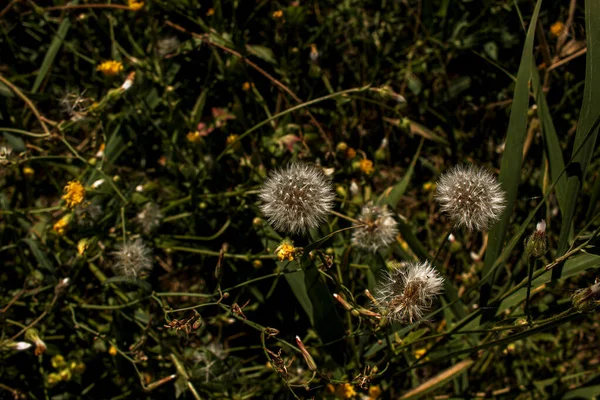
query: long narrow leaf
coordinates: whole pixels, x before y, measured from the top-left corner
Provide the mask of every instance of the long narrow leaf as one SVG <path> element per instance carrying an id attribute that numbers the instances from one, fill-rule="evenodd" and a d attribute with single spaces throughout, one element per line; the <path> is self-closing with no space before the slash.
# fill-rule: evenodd
<path id="1" fill-rule="evenodd" d="M 594 150 L 598 134 L 597 120 L 600 115 L 600 110 L 598 106 L 600 98 L 600 3 L 596 0 L 586 0 L 585 5 L 586 37 L 587 46 L 585 86 L 582 105 L 574 142 L 574 152 L 586 139 L 588 133 L 592 128 L 591 136 L 586 146 L 573 156 L 574 163 L 568 168 L 567 189 L 569 194 L 562 222 L 557 254 L 559 257 L 567 250 L 572 222 L 574 216 L 576 203 Z M 560 276 L 561 268 L 554 269 L 554 279 Z"/>
<path id="2" fill-rule="evenodd" d="M 543 0 L 538 0 L 536 4 L 526 37 L 516 82 L 504 153 L 502 160 L 499 179 L 503 188 L 506 192 L 506 208 L 501 219 L 492 229 L 489 234 L 489 239 L 482 276 L 487 275 L 501 251 L 508 226 L 516 200 L 518 187 L 520 180 L 523 149 L 527 128 L 527 113 L 529 106 L 529 82 L 532 74 L 533 56 L 533 46 L 537 21 L 541 6 Z M 494 274 L 491 274 L 481 289 L 481 306 L 485 307 L 491 295 L 491 291 L 494 280 Z"/>

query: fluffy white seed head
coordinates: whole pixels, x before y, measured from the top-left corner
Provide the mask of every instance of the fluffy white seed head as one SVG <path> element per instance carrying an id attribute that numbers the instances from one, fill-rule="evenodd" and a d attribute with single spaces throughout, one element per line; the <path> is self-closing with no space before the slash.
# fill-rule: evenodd
<path id="1" fill-rule="evenodd" d="M 150 202 L 145 204 L 141 211 L 137 214 L 136 219 L 145 234 L 149 234 L 156 229 L 160 225 L 163 215 L 160 209 L 157 204 Z"/>
<path id="2" fill-rule="evenodd" d="M 375 299 L 382 315 L 394 322 L 412 323 L 422 318 L 424 314 L 431 306 L 437 295 L 442 293 L 444 280 L 429 262 L 410 262 L 405 265 L 385 272 L 383 280 L 378 285 L 375 292 Z"/>
<path id="3" fill-rule="evenodd" d="M 151 251 L 143 242 L 140 238 L 138 238 L 124 244 L 116 251 L 112 253 L 114 260 L 113 268 L 116 274 L 126 276 L 137 277 L 151 270 L 153 264 L 151 255 Z"/>
<path id="4" fill-rule="evenodd" d="M 303 233 L 322 224 L 333 207 L 334 193 L 329 180 L 319 168 L 303 163 L 293 163 L 280 170 L 273 172 L 265 181 L 260 190 L 259 197 L 262 202 L 260 209 L 267 218 L 269 222 L 276 230 L 291 233 Z"/>
<path id="5" fill-rule="evenodd" d="M 471 166 L 456 166 L 441 176 L 437 184 L 436 198 L 441 207 L 442 212 L 447 214 L 455 226 L 462 226 L 472 230 L 486 230 L 499 219 L 505 207 L 505 193 L 494 175 L 484 169 L 470 165 Z"/>
<path id="6" fill-rule="evenodd" d="M 398 233 L 397 224 L 387 206 L 378 206 L 371 203 L 363 206 L 360 214 L 357 219 L 358 223 L 354 223 L 354 228 L 352 238 L 352 244 L 361 249 L 376 252 L 381 249 L 386 247 L 393 243 Z"/>

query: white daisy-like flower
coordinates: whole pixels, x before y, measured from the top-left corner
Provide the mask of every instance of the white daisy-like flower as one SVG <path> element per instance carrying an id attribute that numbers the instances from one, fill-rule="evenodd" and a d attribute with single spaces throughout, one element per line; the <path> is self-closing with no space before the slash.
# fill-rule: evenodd
<path id="1" fill-rule="evenodd" d="M 322 224 L 333 207 L 335 195 L 329 180 L 319 168 L 303 163 L 293 163 L 280 170 L 274 172 L 269 176 L 260 189 L 259 197 L 262 202 L 260 208 L 263 214 L 268 218 L 268 222 L 277 230 L 292 233 L 303 233 L 311 228 L 315 228 Z"/>
<path id="2" fill-rule="evenodd" d="M 146 246 L 140 238 L 138 238 L 124 244 L 116 251 L 112 253 L 115 262 L 114 263 L 113 268 L 116 274 L 120 275 L 137 277 L 151 270 L 153 265 L 151 254 L 151 250 Z"/>
<path id="3" fill-rule="evenodd" d="M 360 214 L 357 219 L 357 223 L 353 224 L 355 228 L 352 235 L 352 244 L 358 248 L 374 252 L 386 247 L 393 243 L 398 233 L 397 224 L 392 214 L 388 209 L 386 205 L 378 206 L 371 203 L 363 206 Z"/>
<path id="4" fill-rule="evenodd" d="M 441 176 L 437 183 L 437 189 L 436 198 L 441 207 L 442 212 L 447 214 L 455 226 L 462 226 L 472 230 L 486 230 L 499 219 L 505 208 L 505 193 L 495 176 L 485 169 L 469 165 L 471 166 L 456 166 Z"/>
<path id="5" fill-rule="evenodd" d="M 412 323 L 422 318 L 424 314 L 431 306 L 437 295 L 442 294 L 444 278 L 427 262 L 408 262 L 405 266 L 397 267 L 384 273 L 384 278 L 378 285 L 375 292 L 375 299 L 382 315 L 392 322 Z"/>

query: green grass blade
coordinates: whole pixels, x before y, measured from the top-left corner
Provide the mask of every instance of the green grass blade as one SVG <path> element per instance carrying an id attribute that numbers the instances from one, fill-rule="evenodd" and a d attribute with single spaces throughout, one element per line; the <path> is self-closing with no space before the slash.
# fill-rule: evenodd
<path id="1" fill-rule="evenodd" d="M 387 189 L 384 193 L 379 200 L 379 204 L 387 204 L 394 208 L 398 203 L 400 199 L 406 191 L 413 175 L 415 165 L 420 155 L 424 140 L 422 139 L 416 152 L 412 160 L 406 173 L 400 181 L 400 182 L 392 187 Z"/>
<path id="2" fill-rule="evenodd" d="M 46 256 L 44 252 L 40 249 L 38 241 L 31 239 L 27 238 L 22 241 L 27 244 L 37 261 L 39 266 L 43 269 L 52 274 L 53 278 L 56 274 L 56 270 L 54 266 Z"/>
<path id="3" fill-rule="evenodd" d="M 49 71 L 60 49 L 71 25 L 70 19 L 68 17 L 63 19 L 56 34 L 53 39 L 48 51 L 45 56 L 31 91 L 35 94 L 38 90 Z"/>
<path id="4" fill-rule="evenodd" d="M 533 48 L 535 33 L 535 28 L 543 0 L 538 0 L 536 4 L 526 37 L 514 91 L 513 102 L 509 122 L 504 154 L 502 159 L 499 179 L 503 188 L 506 192 L 506 208 L 501 219 L 491 230 L 489 234 L 489 239 L 482 276 L 486 276 L 500 253 L 503 246 L 505 236 L 517 196 L 518 186 L 520 181 L 524 142 L 526 137 L 529 102 L 529 81 L 532 75 L 533 55 Z M 491 274 L 481 289 L 481 306 L 485 307 L 490 297 L 495 274 Z"/>
<path id="5" fill-rule="evenodd" d="M 561 174 L 565 167 L 564 161 L 560 145 L 556 131 L 546 99 L 541 87 L 539 74 L 536 68 L 532 68 L 532 79 L 533 91 L 537 106 L 538 114 L 542 124 L 542 131 L 544 143 L 544 150 L 549 163 L 550 175 L 552 182 Z M 555 187 L 556 194 L 561 212 L 564 213 L 566 205 L 567 187 L 566 176 L 562 176 L 558 181 Z"/>
<path id="6" fill-rule="evenodd" d="M 563 216 L 558 247 L 557 256 L 564 254 L 568 247 L 571 227 L 575 211 L 576 204 L 595 146 L 598 134 L 597 120 L 600 115 L 600 110 L 598 106 L 600 99 L 600 2 L 593 0 L 586 0 L 585 5 L 586 37 L 587 46 L 585 86 L 582 105 L 574 142 L 574 152 L 587 138 L 588 133 L 591 129 L 589 141 L 578 153 L 573 156 L 573 164 L 567 171 L 567 190 L 568 194 L 565 211 Z M 560 276 L 561 268 L 555 269 L 554 279 Z"/>

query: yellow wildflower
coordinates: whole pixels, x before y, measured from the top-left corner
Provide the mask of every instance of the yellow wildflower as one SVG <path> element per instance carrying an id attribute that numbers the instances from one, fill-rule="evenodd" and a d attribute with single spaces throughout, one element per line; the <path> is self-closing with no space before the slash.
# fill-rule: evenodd
<path id="1" fill-rule="evenodd" d="M 349 399 L 356 396 L 357 394 L 353 387 L 350 383 L 346 383 L 337 387 L 335 391 L 335 395 L 339 398 L 344 399 Z"/>
<path id="2" fill-rule="evenodd" d="M 117 350 L 115 346 L 111 345 L 111 346 L 108 351 L 108 353 L 112 356 L 116 356 L 117 352 Z"/>
<path id="3" fill-rule="evenodd" d="M 380 386 L 371 386 L 368 391 L 369 399 L 375 400 L 376 399 L 382 394 L 382 390 L 381 390 Z"/>
<path id="4" fill-rule="evenodd" d="M 89 240 L 84 238 L 84 239 L 79 240 L 78 244 L 77 245 L 78 254 L 81 255 L 82 255 L 89 246 L 90 242 Z"/>
<path id="5" fill-rule="evenodd" d="M 28 167 L 24 167 L 23 169 L 23 173 L 26 177 L 30 177 L 34 175 L 34 170 L 32 168 Z"/>
<path id="6" fill-rule="evenodd" d="M 347 149 L 346 154 L 347 159 L 351 160 L 352 159 L 357 156 L 355 155 L 357 154 L 355 149 L 350 147 L 350 148 Z"/>
<path id="7" fill-rule="evenodd" d="M 64 188 L 65 193 L 62 197 L 66 202 L 67 207 L 73 208 L 79 204 L 84 200 L 85 194 L 85 190 L 79 181 L 70 181 Z"/>
<path id="8" fill-rule="evenodd" d="M 52 367 L 56 369 L 62 368 L 67 365 L 63 356 L 59 354 L 57 354 L 51 358 L 51 363 Z"/>
<path id="9" fill-rule="evenodd" d="M 235 134 L 230 134 L 226 139 L 226 143 L 228 146 L 231 145 L 237 141 L 239 137 L 239 135 Z"/>
<path id="10" fill-rule="evenodd" d="M 186 136 L 187 140 L 192 143 L 199 143 L 201 140 L 201 135 L 199 131 L 195 131 L 193 132 L 189 132 Z"/>
<path id="11" fill-rule="evenodd" d="M 123 71 L 123 64 L 119 61 L 111 60 L 101 63 L 97 68 L 97 70 L 103 73 L 104 75 L 109 76 L 113 76 Z"/>
<path id="12" fill-rule="evenodd" d="M 64 381 L 68 381 L 71 379 L 72 375 L 71 371 L 67 368 L 64 369 L 59 371 L 59 374 L 62 380 Z"/>
<path id="13" fill-rule="evenodd" d="M 423 189 L 426 191 L 430 191 L 435 189 L 436 187 L 435 183 L 429 182 L 427 182 L 423 184 Z"/>
<path id="14" fill-rule="evenodd" d="M 283 12 L 282 10 L 279 10 L 275 11 L 272 15 L 273 18 L 278 19 L 283 17 Z"/>
<path id="15" fill-rule="evenodd" d="M 428 350 L 424 348 L 420 348 L 415 351 L 415 359 L 420 359 L 427 351 Z"/>
<path id="16" fill-rule="evenodd" d="M 68 226 L 72 219 L 72 214 L 67 214 L 64 216 L 58 221 L 53 225 L 53 230 L 59 235 L 63 235 L 66 231 Z"/>
<path id="17" fill-rule="evenodd" d="M 366 159 L 362 159 L 359 164 L 360 169 L 363 173 L 367 175 L 371 175 L 374 172 L 373 163 L 371 160 Z"/>
<path id="18" fill-rule="evenodd" d="M 215 11 L 214 8 L 209 8 L 207 11 L 206 16 L 210 16 L 214 15 Z"/>
<path id="19" fill-rule="evenodd" d="M 251 89 L 251 85 L 249 81 L 248 83 L 247 81 L 243 83 L 242 88 L 243 91 L 249 91 Z"/>
<path id="20" fill-rule="evenodd" d="M 551 35 L 555 37 L 559 37 L 563 32 L 565 28 L 564 24 L 562 22 L 558 21 L 551 25 L 550 30 Z"/>
<path id="21" fill-rule="evenodd" d="M 277 248 L 276 250 L 277 256 L 279 261 L 285 261 L 283 260 L 293 261 L 294 259 L 296 249 L 295 248 L 292 244 L 288 242 L 289 243 L 284 243 Z"/>
<path id="22" fill-rule="evenodd" d="M 128 4 L 129 8 L 135 11 L 136 11 L 142 8 L 144 4 L 144 2 L 143 1 L 135 0 L 128 0 Z"/>

